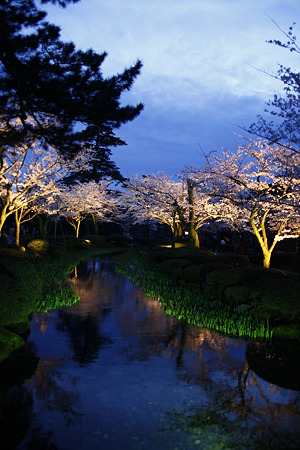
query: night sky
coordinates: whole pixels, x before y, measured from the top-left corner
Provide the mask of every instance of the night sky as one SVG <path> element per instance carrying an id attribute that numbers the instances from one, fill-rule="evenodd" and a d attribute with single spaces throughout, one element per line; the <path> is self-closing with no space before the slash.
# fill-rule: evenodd
<path id="1" fill-rule="evenodd" d="M 267 101 L 283 91 L 281 83 L 265 73 L 276 75 L 279 63 L 297 70 L 298 56 L 265 41 L 272 39 L 284 40 L 284 36 L 272 21 L 272 18 L 285 32 L 295 21 L 294 32 L 300 37 L 300 0 L 83 0 L 64 9 L 54 6 L 47 6 L 49 21 L 62 27 L 62 40 L 74 42 L 79 50 L 91 48 L 100 53 L 105 51 L 109 54 L 102 66 L 104 77 L 119 73 L 139 59 L 143 61 L 143 69 L 130 92 L 123 97 L 125 103 L 144 103 L 145 108 L 139 117 L 115 132 L 129 144 L 114 150 L 114 159 L 124 176 L 155 173 L 161 171 L 169 175 L 176 175 L 177 171 L 191 164 L 199 166 L 203 164 L 202 151 L 219 150 L 224 147 L 235 151 L 241 139 L 234 133 L 241 133 L 240 126 L 248 126 L 256 120 L 256 115 L 263 113 Z"/>

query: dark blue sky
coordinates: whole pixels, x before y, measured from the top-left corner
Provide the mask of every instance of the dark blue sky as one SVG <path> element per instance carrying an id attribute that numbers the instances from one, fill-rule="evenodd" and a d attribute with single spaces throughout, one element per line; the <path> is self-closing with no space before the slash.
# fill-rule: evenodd
<path id="1" fill-rule="evenodd" d="M 118 134 L 129 144 L 114 151 L 114 158 L 124 176 L 162 171 L 170 175 L 175 174 L 186 165 L 202 165 L 201 148 L 206 152 L 227 147 L 235 151 L 239 140 L 235 132 L 241 133 L 238 126 L 251 124 L 264 109 L 265 102 L 281 91 L 281 83 L 262 72 L 277 73 L 278 63 L 296 69 L 297 57 L 284 49 L 265 42 L 270 39 L 285 39 L 271 18 L 285 31 L 296 21 L 295 31 L 300 40 L 300 0 L 92 0 L 81 0 L 81 2 L 63 9 L 48 5 L 49 21 L 61 26 L 63 40 L 72 40 L 80 49 L 92 48 L 99 52 L 108 51 L 108 56 L 102 67 L 104 74 L 108 76 L 121 71 L 139 59 L 144 63 L 142 73 L 124 100 L 133 104 L 142 101 L 146 106 L 140 117 L 120 129 Z"/>

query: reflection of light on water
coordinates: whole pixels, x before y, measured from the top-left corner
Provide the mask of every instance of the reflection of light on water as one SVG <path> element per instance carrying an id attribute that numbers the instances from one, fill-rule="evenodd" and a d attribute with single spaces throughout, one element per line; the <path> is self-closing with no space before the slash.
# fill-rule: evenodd
<path id="1" fill-rule="evenodd" d="M 37 314 L 39 313 L 35 314 L 34 314 L 32 319 L 32 323 L 34 322 L 38 327 L 40 331 L 42 334 L 46 334 L 48 330 L 48 313 L 43 313 Z"/>
<path id="2" fill-rule="evenodd" d="M 46 332 L 48 328 L 48 326 L 47 321 L 43 320 L 41 320 L 40 325 L 40 330 L 42 333 L 46 333 Z"/>
<path id="3" fill-rule="evenodd" d="M 268 392 L 269 392 L 271 396 L 276 396 L 274 395 L 279 396 L 280 394 L 280 389 L 277 385 L 271 384 L 269 384 L 268 388 Z"/>

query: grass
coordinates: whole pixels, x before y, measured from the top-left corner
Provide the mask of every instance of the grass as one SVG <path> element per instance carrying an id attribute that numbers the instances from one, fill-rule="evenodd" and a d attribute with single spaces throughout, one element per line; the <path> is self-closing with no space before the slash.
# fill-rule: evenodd
<path id="1" fill-rule="evenodd" d="M 300 340 L 300 304 L 299 300 L 300 284 L 300 278 L 299 274 L 270 269 L 266 270 L 260 267 L 253 267 L 245 265 L 245 259 L 234 255 L 219 255 L 201 250 L 184 248 L 172 249 L 164 248 L 153 250 L 133 251 L 117 256 L 118 270 L 140 286 L 150 296 L 158 299 L 166 312 L 197 326 L 203 326 L 232 336 L 241 337 L 257 340 L 269 340 L 273 337 L 286 338 Z"/>

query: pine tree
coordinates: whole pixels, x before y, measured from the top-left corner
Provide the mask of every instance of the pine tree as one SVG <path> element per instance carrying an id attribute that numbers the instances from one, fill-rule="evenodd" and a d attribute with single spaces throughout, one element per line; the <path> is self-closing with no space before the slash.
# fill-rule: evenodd
<path id="1" fill-rule="evenodd" d="M 101 71 L 101 66 L 107 55 L 106 53 L 98 54 L 91 49 L 86 51 L 77 50 L 72 42 L 63 42 L 60 38 L 60 29 L 46 21 L 46 13 L 38 9 L 34 0 L 0 0 L 0 125 L 1 129 L 0 146 L 0 167 L 6 154 L 13 150 L 14 146 L 28 145 L 30 141 L 39 140 L 46 149 L 49 144 L 58 149 L 65 158 L 71 158 L 82 148 L 91 149 L 90 172 L 81 174 L 83 178 L 100 178 L 105 175 L 121 180 L 122 176 L 119 170 L 111 159 L 111 147 L 126 144 L 114 134 L 114 130 L 138 116 L 144 107 L 141 103 L 135 106 L 120 106 L 120 99 L 123 92 L 130 89 L 135 79 L 140 73 L 142 65 L 140 60 L 122 73 L 105 79 Z M 64 7 L 73 0 L 52 0 Z"/>

